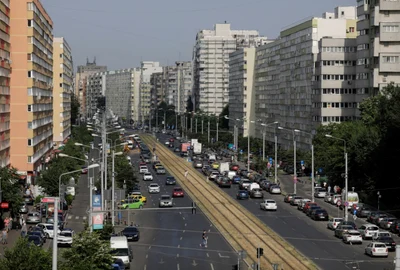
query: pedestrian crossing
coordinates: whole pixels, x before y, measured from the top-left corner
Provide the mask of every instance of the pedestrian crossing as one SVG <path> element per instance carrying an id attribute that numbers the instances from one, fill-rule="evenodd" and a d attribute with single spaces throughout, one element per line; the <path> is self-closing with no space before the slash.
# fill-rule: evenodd
<path id="1" fill-rule="evenodd" d="M 86 220 L 87 218 L 87 216 L 82 216 L 68 215 L 67 220 Z"/>

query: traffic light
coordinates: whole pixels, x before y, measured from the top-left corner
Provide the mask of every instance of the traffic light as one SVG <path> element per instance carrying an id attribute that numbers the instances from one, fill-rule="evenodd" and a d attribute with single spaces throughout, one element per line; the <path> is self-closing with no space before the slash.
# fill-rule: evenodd
<path id="1" fill-rule="evenodd" d="M 236 265 L 234 265 L 232 266 L 232 270 L 239 270 L 239 267 L 237 263 Z"/>
<path id="2" fill-rule="evenodd" d="M 257 248 L 256 250 L 257 254 L 257 258 L 260 258 L 263 254 L 263 248 Z"/>

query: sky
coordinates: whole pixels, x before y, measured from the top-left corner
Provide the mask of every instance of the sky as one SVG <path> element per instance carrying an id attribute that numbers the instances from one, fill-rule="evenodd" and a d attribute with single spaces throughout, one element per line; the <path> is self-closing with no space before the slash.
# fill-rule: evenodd
<path id="1" fill-rule="evenodd" d="M 107 65 L 109 70 L 136 67 L 140 67 L 140 61 L 157 61 L 164 65 L 173 65 L 175 61 L 190 61 L 197 31 L 204 29 L 213 29 L 214 24 L 227 22 L 231 24 L 231 29 L 240 30 L 258 30 L 260 34 L 272 39 L 277 37 L 282 28 L 312 16 L 318 16 L 327 11 L 332 12 L 336 6 L 347 6 L 356 5 L 356 0 L 203 0 L 199 1 L 187 0 L 45 0 L 40 0 L 52 19 L 55 37 L 64 37 L 72 48 L 75 67 L 86 63 L 87 56 L 91 61 L 95 56 L 98 65 Z"/>

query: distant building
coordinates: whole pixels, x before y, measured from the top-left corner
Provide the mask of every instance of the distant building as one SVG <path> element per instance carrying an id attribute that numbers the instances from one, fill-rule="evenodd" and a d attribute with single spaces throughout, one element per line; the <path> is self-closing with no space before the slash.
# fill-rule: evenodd
<path id="1" fill-rule="evenodd" d="M 254 74 L 255 100 L 255 119 L 267 124 L 278 120 L 280 126 L 290 129 L 298 129 L 305 132 L 312 133 L 319 125 L 355 119 L 358 105 L 357 94 L 355 83 L 357 78 L 356 69 L 356 37 L 357 33 L 356 24 L 356 7 L 337 7 L 334 13 L 324 13 L 322 17 L 314 17 L 287 27 L 280 33 L 280 37 L 273 42 L 257 48 Z M 296 136 L 297 145 L 301 148 L 309 148 L 312 136 L 301 133 Z M 279 141 L 285 148 L 292 144 L 293 140 L 292 132 L 280 131 Z M 267 139 L 273 142 L 274 134 L 274 127 L 266 129 Z M 256 135 L 261 138 L 262 129 L 261 125 L 256 125 Z"/>
<path id="2" fill-rule="evenodd" d="M 163 72 L 154 73 L 152 74 L 150 79 L 151 91 L 151 106 L 155 108 L 157 106 L 162 102 L 165 102 L 166 98 L 165 97 L 165 70 L 163 67 Z"/>
<path id="3" fill-rule="evenodd" d="M 80 115 L 88 116 L 90 108 L 86 104 L 93 104 L 93 106 L 97 106 L 96 105 L 97 100 L 87 100 L 86 90 L 87 82 L 87 77 L 93 74 L 107 71 L 107 66 L 98 66 L 96 63 L 96 58 L 94 58 L 93 62 L 89 62 L 89 59 L 87 59 L 86 65 L 82 65 L 77 67 L 77 72 L 75 76 L 75 95 L 77 96 L 80 103 Z"/>
<path id="4" fill-rule="evenodd" d="M 53 141 L 59 144 L 65 141 L 71 134 L 71 96 L 73 92 L 73 67 L 72 52 L 70 47 L 65 38 L 62 37 L 53 39 L 53 116 Z"/>
<path id="5" fill-rule="evenodd" d="M 211 114 L 220 114 L 229 101 L 228 80 L 229 82 L 229 54 L 241 48 L 250 47 L 256 47 L 266 43 L 267 37 L 260 37 L 259 32 L 255 30 L 231 30 L 229 23 L 223 24 L 216 24 L 213 30 L 202 30 L 197 33 L 196 38 L 196 43 L 193 49 L 193 82 L 192 101 L 196 110 Z"/>

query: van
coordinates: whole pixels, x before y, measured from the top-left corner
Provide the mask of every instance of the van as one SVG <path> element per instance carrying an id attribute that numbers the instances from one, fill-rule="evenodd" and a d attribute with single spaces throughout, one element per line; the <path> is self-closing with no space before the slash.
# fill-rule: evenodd
<path id="1" fill-rule="evenodd" d="M 260 185 L 256 183 L 251 183 L 248 189 L 246 190 L 251 191 L 254 189 L 260 189 Z"/>
<path id="2" fill-rule="evenodd" d="M 234 179 L 232 178 L 237 175 L 235 171 L 228 171 L 227 173 L 226 171 L 226 175 L 230 180 Z"/>
<path id="3" fill-rule="evenodd" d="M 112 251 L 113 258 L 116 259 L 121 259 L 128 270 L 130 267 L 130 263 L 132 258 L 130 248 L 129 250 L 128 242 L 126 236 L 112 236 L 110 239 L 110 243 Z"/>

